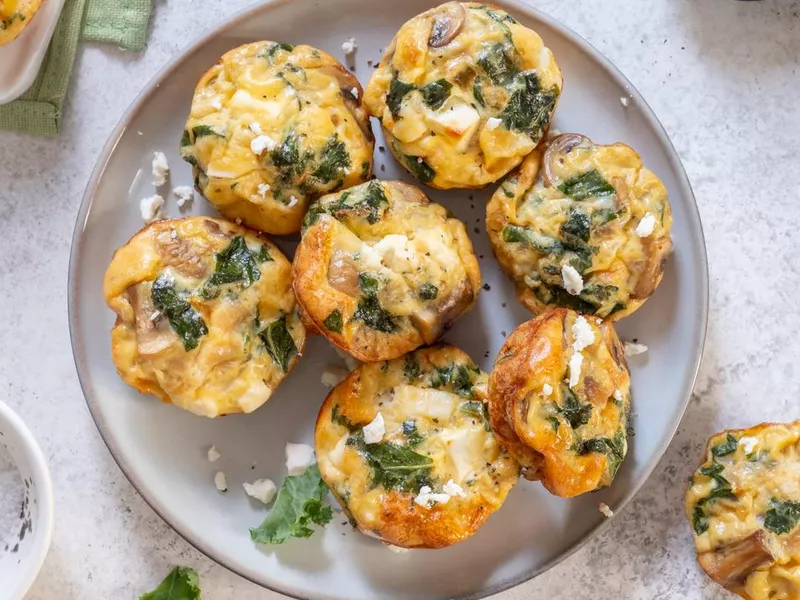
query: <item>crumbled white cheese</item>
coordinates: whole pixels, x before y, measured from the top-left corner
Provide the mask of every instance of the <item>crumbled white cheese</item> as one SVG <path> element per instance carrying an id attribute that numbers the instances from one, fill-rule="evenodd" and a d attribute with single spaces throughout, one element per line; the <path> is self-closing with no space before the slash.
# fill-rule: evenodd
<path id="1" fill-rule="evenodd" d="M 623 395 L 621 391 L 622 390 L 616 389 L 613 394 L 613 398 L 620 403 L 623 399 Z"/>
<path id="2" fill-rule="evenodd" d="M 603 321 L 602 319 L 598 318 L 596 320 L 596 324 L 598 325 L 602 325 Z"/>
<path id="3" fill-rule="evenodd" d="M 606 517 L 609 518 L 613 517 L 614 513 L 613 512 L 608 506 L 608 505 L 602 502 L 600 502 L 598 506 L 599 511 Z"/>
<path id="4" fill-rule="evenodd" d="M 214 477 L 214 482 L 217 490 L 221 492 L 226 492 L 228 488 L 227 487 L 227 481 L 225 473 L 221 471 L 217 471 Z"/>
<path id="5" fill-rule="evenodd" d="M 328 454 L 328 458 L 329 458 L 332 464 L 338 467 L 342 462 L 349 437 L 349 434 L 344 434 L 337 443 L 333 450 Z"/>
<path id="6" fill-rule="evenodd" d="M 155 151 L 153 156 L 152 165 L 153 184 L 157 187 L 163 186 L 166 182 L 169 171 L 169 166 L 165 154 L 159 151 Z"/>
<path id="7" fill-rule="evenodd" d="M 293 195 L 291 195 L 289 199 L 289 201 L 287 205 L 290 208 L 294 206 L 298 203 L 298 199 Z"/>
<path id="8" fill-rule="evenodd" d="M 725 533 L 726 527 L 724 522 L 720 521 L 717 521 L 715 525 L 715 530 L 717 534 L 721 535 Z"/>
<path id="9" fill-rule="evenodd" d="M 348 369 L 352 371 L 359 367 L 362 363 L 347 353 L 336 346 L 333 347 L 336 353 L 345 363 Z"/>
<path id="10" fill-rule="evenodd" d="M 350 371 L 337 366 L 328 364 L 324 369 L 321 378 L 321 383 L 328 388 L 333 388 L 346 378 Z"/>
<path id="11" fill-rule="evenodd" d="M 141 136 L 143 135 L 143 132 L 142 131 L 138 131 L 137 129 L 137 134 Z"/>
<path id="12" fill-rule="evenodd" d="M 190 186 L 178 186 L 172 189 L 172 194 L 177 198 L 177 206 L 180 208 L 191 205 L 194 199 L 194 189 Z"/>
<path id="13" fill-rule="evenodd" d="M 576 351 L 571 357 L 569 363 L 569 372 L 570 370 L 568 386 L 573 389 L 578 384 L 581 372 L 583 359 L 583 355 Z"/>
<path id="14" fill-rule="evenodd" d="M 218 98 L 214 98 L 211 103 L 212 107 L 216 109 L 217 110 L 221 110 L 222 108 L 222 103 L 220 99 Z"/>
<path id="15" fill-rule="evenodd" d="M 402 554 L 406 553 L 410 551 L 410 549 L 397 546 L 384 542 L 382 542 L 384 546 L 385 546 L 391 551 L 395 553 Z"/>
<path id="16" fill-rule="evenodd" d="M 170 238 L 174 240 L 175 239 L 177 239 L 178 235 L 176 230 L 172 229 L 170 231 Z"/>
<path id="17" fill-rule="evenodd" d="M 758 439 L 754 437 L 743 437 L 739 439 L 738 444 L 743 447 L 746 453 L 748 454 L 752 453 L 755 447 L 758 443 Z"/>
<path id="18" fill-rule="evenodd" d="M 461 136 L 467 133 L 472 129 L 476 127 L 480 120 L 480 114 L 471 106 L 467 104 L 457 104 L 451 106 L 448 110 L 431 112 L 429 118 L 430 120 L 439 125 L 441 130 L 452 135 Z"/>
<path id="19" fill-rule="evenodd" d="M 160 316 L 161 315 L 160 311 L 156 310 L 149 316 L 149 319 L 151 322 L 157 320 Z"/>
<path id="20" fill-rule="evenodd" d="M 542 388 L 542 394 L 545 396 L 550 396 L 553 392 L 553 388 L 550 384 L 546 383 L 545 383 Z"/>
<path id="21" fill-rule="evenodd" d="M 447 494 L 452 497 L 457 496 L 464 498 L 466 497 L 466 493 L 460 485 L 456 484 L 453 479 L 449 479 L 443 486 L 443 492 Z"/>
<path id="22" fill-rule="evenodd" d="M 427 486 L 422 486 L 419 491 L 418 495 L 414 498 L 414 502 L 422 507 L 430 509 L 436 504 L 444 504 L 448 502 L 450 498 L 449 494 L 441 493 L 433 493 L 431 487 Z"/>
<path id="23" fill-rule="evenodd" d="M 315 462 L 314 451 L 312 447 L 306 444 L 300 443 L 286 443 L 286 466 L 289 475 L 299 475 L 305 472 L 307 468 Z"/>
<path id="24" fill-rule="evenodd" d="M 342 43 L 342 49 L 344 53 L 348 56 L 352 54 L 356 51 L 357 47 L 356 41 L 354 37 L 349 37 L 346 41 Z"/>
<path id="25" fill-rule="evenodd" d="M 251 483 L 245 482 L 244 481 L 243 486 L 247 494 L 251 497 L 258 500 L 264 504 L 269 504 L 275 496 L 277 489 L 276 485 L 272 480 L 264 478 L 266 479 L 259 479 Z"/>
<path id="26" fill-rule="evenodd" d="M 585 317 L 581 315 L 577 317 L 572 328 L 572 332 L 574 339 L 574 343 L 573 348 L 575 352 L 580 352 L 585 348 L 591 345 L 595 342 L 595 336 L 591 327 Z"/>
<path id="27" fill-rule="evenodd" d="M 140 200 L 140 211 L 142 219 L 147 223 L 150 223 L 161 218 L 162 214 L 162 209 L 164 205 L 164 200 L 159 194 Z"/>
<path id="28" fill-rule="evenodd" d="M 252 152 L 257 155 L 261 155 L 266 150 L 272 151 L 276 148 L 277 142 L 269 136 L 263 135 L 259 135 L 251 141 L 250 146 Z"/>
<path id="29" fill-rule="evenodd" d="M 620 103 L 621 103 L 623 107 L 627 108 L 629 104 L 629 100 L 627 97 L 623 96 L 621 97 L 620 98 Z"/>
<path id="30" fill-rule="evenodd" d="M 213 445 L 208 448 L 207 455 L 208 461 L 212 463 L 217 461 L 221 456 L 221 455 L 218 451 L 214 445 Z"/>
<path id="31" fill-rule="evenodd" d="M 363 435 L 365 443 L 371 444 L 380 442 L 386 433 L 384 420 L 382 415 L 379 411 L 375 418 L 368 424 L 363 427 Z"/>
<path id="32" fill-rule="evenodd" d="M 231 171 L 227 171 L 208 166 L 207 174 L 209 177 L 222 178 L 233 178 L 237 176 L 237 174 Z"/>
<path id="33" fill-rule="evenodd" d="M 652 213 L 648 212 L 642 218 L 635 229 L 635 233 L 641 238 L 645 238 L 651 235 L 654 229 L 656 218 Z"/>
<path id="34" fill-rule="evenodd" d="M 266 194 L 270 191 L 271 187 L 269 184 L 263 183 L 259 183 L 257 189 L 258 194 L 263 198 L 266 198 Z"/>
<path id="35" fill-rule="evenodd" d="M 502 122 L 501 118 L 491 117 L 487 119 L 486 125 L 486 129 L 490 130 L 494 130 L 495 129 L 499 126 L 500 126 Z"/>
<path id="36" fill-rule="evenodd" d="M 648 351 L 647 345 L 630 342 L 625 341 L 624 344 L 625 352 L 627 357 L 630 357 L 642 354 Z"/>
<path id="37" fill-rule="evenodd" d="M 260 135 L 263 133 L 260 124 L 257 122 L 253 122 L 249 125 L 249 129 L 254 133 L 258 135 Z"/>
<path id="38" fill-rule="evenodd" d="M 353 87 L 351 90 L 351 93 L 353 97 L 357 100 L 359 99 L 359 91 L 357 87 Z"/>
<path id="39" fill-rule="evenodd" d="M 581 276 L 573 266 L 569 265 L 564 265 L 562 268 L 562 277 L 565 290 L 572 295 L 579 295 L 583 289 L 584 285 L 584 282 Z"/>

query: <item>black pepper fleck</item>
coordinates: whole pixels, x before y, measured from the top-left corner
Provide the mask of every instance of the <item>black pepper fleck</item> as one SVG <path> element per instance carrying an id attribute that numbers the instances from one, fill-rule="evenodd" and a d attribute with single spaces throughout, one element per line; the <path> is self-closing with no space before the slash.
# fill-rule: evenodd
<path id="1" fill-rule="evenodd" d="M 484 283 L 482 287 L 483 287 L 484 290 L 489 291 L 492 289 L 488 283 Z"/>

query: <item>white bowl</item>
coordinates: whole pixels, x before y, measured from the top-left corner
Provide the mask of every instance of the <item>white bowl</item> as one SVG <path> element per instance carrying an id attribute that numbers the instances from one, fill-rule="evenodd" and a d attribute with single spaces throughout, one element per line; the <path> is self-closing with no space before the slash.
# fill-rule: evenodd
<path id="1" fill-rule="evenodd" d="M 33 435 L 17 414 L 4 403 L 0 401 L 0 452 L 7 451 L 18 470 L 24 485 L 24 496 L 19 524 L 19 532 L 6 549 L 6 544 L 0 545 L 0 594 L 4 600 L 22 600 L 34 581 L 45 559 L 51 543 L 54 520 L 54 504 L 52 484 L 47 462 Z"/>

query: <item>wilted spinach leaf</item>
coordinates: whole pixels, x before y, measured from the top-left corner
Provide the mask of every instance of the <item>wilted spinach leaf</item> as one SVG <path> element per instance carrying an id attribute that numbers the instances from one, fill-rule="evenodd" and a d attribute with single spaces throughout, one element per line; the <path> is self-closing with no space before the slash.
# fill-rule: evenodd
<path id="1" fill-rule="evenodd" d="M 451 83 L 444 79 L 440 79 L 423 86 L 420 90 L 424 101 L 431 109 L 436 110 L 440 108 L 450 95 L 452 87 Z"/>
<path id="2" fill-rule="evenodd" d="M 323 324 L 327 330 L 337 333 L 341 333 L 343 324 L 342 314 L 337 308 L 324 319 Z"/>
<path id="3" fill-rule="evenodd" d="M 187 352 L 197 347 L 202 336 L 208 333 L 207 327 L 202 317 L 186 300 L 187 294 L 176 291 L 174 279 L 163 273 L 153 283 L 151 291 L 151 297 L 154 307 L 165 314 L 172 328 L 183 341 L 184 348 Z"/>
<path id="4" fill-rule="evenodd" d="M 425 439 L 418 431 L 416 423 L 413 419 L 403 421 L 402 426 L 402 430 L 407 439 L 409 446 L 413 448 L 419 445 Z"/>
<path id="5" fill-rule="evenodd" d="M 386 98 L 387 105 L 391 113 L 395 118 L 398 116 L 402 106 L 402 99 L 415 88 L 414 84 L 403 83 L 396 75 L 391 82 Z"/>
<path id="6" fill-rule="evenodd" d="M 779 500 L 772 498 L 770 504 L 770 508 L 765 514 L 764 525 L 768 530 L 780 535 L 788 533 L 794 529 L 800 521 L 800 502 L 789 500 Z"/>
<path id="7" fill-rule="evenodd" d="M 214 130 L 211 126 L 207 125 L 197 125 L 192 128 L 192 131 L 195 141 L 200 138 L 206 136 L 213 136 L 222 138 L 226 136 L 225 135 Z"/>
<path id="8" fill-rule="evenodd" d="M 592 404 L 581 404 L 578 399 L 568 387 L 562 386 L 563 393 L 565 397 L 563 405 L 557 408 L 560 413 L 569 423 L 572 429 L 574 430 L 590 421 L 592 409 Z"/>
<path id="9" fill-rule="evenodd" d="M 559 256 L 564 253 L 564 248 L 560 241 L 555 238 L 550 237 L 529 229 L 514 225 L 507 225 L 502 232 L 503 240 L 508 243 L 520 243 L 528 246 L 541 253 Z"/>
<path id="10" fill-rule="evenodd" d="M 364 443 L 362 437 L 356 435 L 349 438 L 357 447 L 360 454 L 364 456 L 373 471 L 373 484 L 389 490 L 398 490 L 412 493 L 416 493 L 422 486 L 431 484 L 433 461 L 430 457 L 418 453 L 408 446 L 402 446 L 386 442 L 371 444 Z"/>
<path id="11" fill-rule="evenodd" d="M 574 238 L 587 243 L 590 238 L 590 233 L 591 225 L 589 217 L 587 214 L 577 210 L 571 210 L 567 220 L 561 225 L 560 232 L 568 239 Z"/>
<path id="12" fill-rule="evenodd" d="M 439 290 L 438 287 L 428 282 L 421 285 L 418 291 L 418 295 L 420 299 L 427 300 L 432 300 L 437 298 Z"/>
<path id="13" fill-rule="evenodd" d="M 538 138 L 549 120 L 559 95 L 559 89 L 555 87 L 545 91 L 541 87 L 538 75 L 534 71 L 523 73 L 515 83 L 516 88 L 512 93 L 510 98 L 500 117 L 507 129 L 526 133 Z"/>
<path id="14" fill-rule="evenodd" d="M 588 198 L 610 195 L 615 194 L 615 189 L 597 170 L 593 169 L 561 183 L 558 187 L 560 191 L 569 197 L 577 201 L 581 201 Z"/>
<path id="15" fill-rule="evenodd" d="M 483 401 L 477 400 L 473 400 L 464 403 L 459 407 L 462 411 L 482 421 L 485 431 L 489 432 L 492 431 L 488 413 L 488 407 Z"/>
<path id="16" fill-rule="evenodd" d="M 216 261 L 215 273 L 208 280 L 208 285 L 215 286 L 244 280 L 244 287 L 248 287 L 260 278 L 260 270 L 255 258 L 247 246 L 243 236 L 235 236 L 225 249 L 215 255 Z"/>
<path id="17" fill-rule="evenodd" d="M 291 336 L 286 323 L 286 316 L 284 315 L 270 323 L 259 332 L 259 336 L 273 360 L 281 369 L 284 373 L 288 371 L 291 360 L 297 353 L 297 348 Z"/>
<path id="18" fill-rule="evenodd" d="M 419 377 L 421 371 L 419 363 L 416 359 L 413 354 L 406 354 L 404 361 L 404 374 L 407 379 L 413 380 Z"/>
<path id="19" fill-rule="evenodd" d="M 376 295 L 365 295 L 360 298 L 358 302 L 357 308 L 354 314 L 354 318 L 363 322 L 369 327 L 378 331 L 385 333 L 394 333 L 397 329 L 397 325 L 393 316 L 381 307 Z"/>
<path id="20" fill-rule="evenodd" d="M 320 161 L 312 175 L 324 182 L 329 182 L 341 176 L 344 170 L 351 166 L 351 160 L 344 143 L 338 139 L 338 134 L 334 134 L 326 143 L 321 152 Z"/>
<path id="21" fill-rule="evenodd" d="M 726 437 L 726 442 L 716 445 L 711 448 L 711 452 L 714 457 L 719 457 L 727 455 L 733 453 L 736 449 L 738 444 L 738 440 L 729 433 L 728 433 Z"/>
<path id="22" fill-rule="evenodd" d="M 489 78 L 494 85 L 501 86 L 506 85 L 512 81 L 519 71 L 513 59 L 509 54 L 513 51 L 513 47 L 508 48 L 501 43 L 493 43 L 485 45 L 478 55 L 477 62 Z"/>

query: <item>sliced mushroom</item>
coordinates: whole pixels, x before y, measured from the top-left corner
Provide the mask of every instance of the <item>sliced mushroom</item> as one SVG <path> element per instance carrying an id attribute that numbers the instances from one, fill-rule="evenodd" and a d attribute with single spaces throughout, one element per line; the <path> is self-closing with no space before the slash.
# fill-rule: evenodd
<path id="1" fill-rule="evenodd" d="M 346 252 L 337 249 L 331 257 L 328 267 L 328 281 L 333 288 L 352 297 L 357 297 L 359 294 L 358 279 L 358 270 L 352 255 Z"/>
<path id="2" fill-rule="evenodd" d="M 744 538 L 721 547 L 714 551 L 705 552 L 698 555 L 698 561 L 701 566 L 711 578 L 724 587 L 734 591 L 740 588 L 748 576 L 757 569 L 770 565 L 775 562 L 775 557 L 770 547 L 769 536 L 764 530 L 759 530 Z"/>
<path id="3" fill-rule="evenodd" d="M 151 357 L 164 351 L 176 340 L 166 319 L 158 313 L 153 305 L 149 290 L 144 284 L 138 284 L 129 288 L 127 292 L 132 307 L 134 311 L 137 348 L 140 357 Z"/>
<path id="4" fill-rule="evenodd" d="M 571 133 L 560 135 L 554 138 L 549 142 L 543 158 L 543 179 L 546 186 L 551 186 L 555 184 L 556 178 L 553 173 L 553 164 L 559 155 L 568 153 L 577 146 L 583 143 L 591 145 L 593 144 L 591 140 L 582 134 Z"/>
<path id="5" fill-rule="evenodd" d="M 443 298 L 440 302 L 410 316 L 411 322 L 420 334 L 427 345 L 436 341 L 462 313 L 466 311 L 474 300 L 475 295 L 468 281 L 464 279 L 460 289 Z"/>
<path id="6" fill-rule="evenodd" d="M 463 26 L 466 18 L 466 12 L 463 6 L 458 2 L 449 2 L 440 6 L 436 12 L 428 43 L 430 47 L 438 48 L 446 45 L 452 41 L 458 34 Z"/>
<path id="7" fill-rule="evenodd" d="M 191 242 L 177 235 L 173 236 L 173 230 L 162 230 L 155 238 L 158 253 L 165 265 L 173 267 L 179 272 L 189 277 L 200 278 L 207 276 L 209 268 L 201 255 L 197 253 Z M 224 235 L 218 225 L 210 220 L 203 222 L 212 225 L 217 228 L 212 232 L 209 226 L 209 231 L 213 234 Z"/>
<path id="8" fill-rule="evenodd" d="M 653 292 L 663 276 L 663 273 L 667 258 L 671 251 L 672 247 L 671 239 L 667 237 L 663 237 L 652 241 L 649 237 L 644 240 L 647 250 L 648 258 L 641 273 L 631 296 L 632 299 L 644 299 L 650 296 Z"/>

